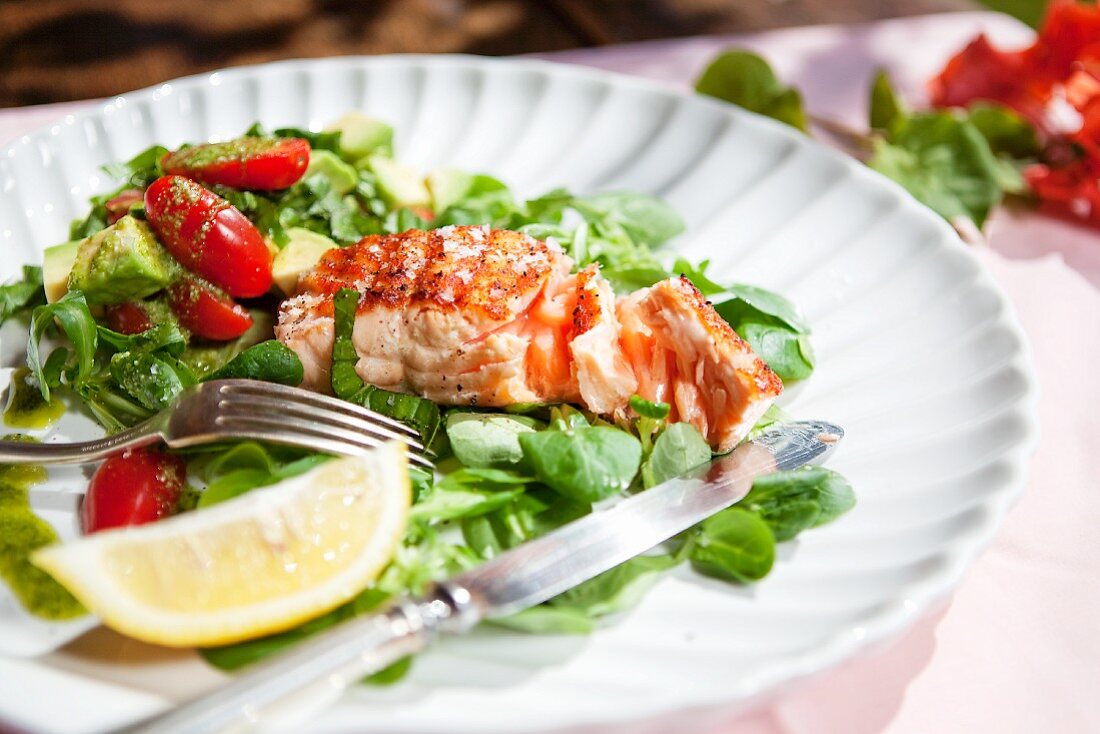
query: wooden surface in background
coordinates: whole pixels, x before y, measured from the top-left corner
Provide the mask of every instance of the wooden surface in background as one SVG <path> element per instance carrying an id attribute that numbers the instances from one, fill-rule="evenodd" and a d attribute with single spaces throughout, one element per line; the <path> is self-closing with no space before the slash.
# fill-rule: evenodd
<path id="1" fill-rule="evenodd" d="M 895 16 L 977 8 L 971 0 L 577 0 L 217 0 L 0 0 L 0 107 L 108 96 L 181 76 L 222 67 L 288 58 L 402 52 L 456 52 L 503 55 L 691 35 L 741 32 L 807 24 L 856 22 Z"/>

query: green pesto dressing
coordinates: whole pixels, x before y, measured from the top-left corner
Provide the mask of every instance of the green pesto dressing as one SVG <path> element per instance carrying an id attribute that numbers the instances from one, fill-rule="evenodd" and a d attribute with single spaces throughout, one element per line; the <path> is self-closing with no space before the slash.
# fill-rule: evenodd
<path id="1" fill-rule="evenodd" d="M 64 587 L 30 561 L 30 556 L 35 549 L 58 542 L 58 536 L 52 527 L 33 512 L 29 502 L 29 488 L 46 479 L 47 473 L 43 467 L 35 465 L 0 465 L 0 576 L 27 611 L 36 616 L 50 620 L 68 620 L 87 614 L 86 610 Z M 19 436 L 4 436 L 4 440 L 23 439 Z"/>
<path id="2" fill-rule="evenodd" d="M 172 164 L 190 167 L 201 167 L 209 165 L 231 162 L 239 162 L 247 157 L 272 150 L 280 145 L 280 141 L 271 138 L 249 137 L 243 137 L 231 141 L 199 145 L 179 151 L 172 156 Z"/>
<path id="3" fill-rule="evenodd" d="M 65 404 L 55 395 L 48 401 L 43 399 L 37 383 L 27 368 L 23 367 L 15 371 L 11 379 L 11 396 L 8 406 L 4 412 L 4 423 L 10 427 L 30 429 L 42 429 L 47 427 L 60 417 L 65 411 Z"/>

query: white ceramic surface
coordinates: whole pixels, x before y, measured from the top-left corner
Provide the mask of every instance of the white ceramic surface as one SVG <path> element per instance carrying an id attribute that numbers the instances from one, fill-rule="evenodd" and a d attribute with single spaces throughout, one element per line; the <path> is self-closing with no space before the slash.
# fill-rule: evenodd
<path id="1" fill-rule="evenodd" d="M 219 72 L 136 92 L 22 138 L 0 154 L 0 278 L 12 278 L 22 262 L 38 262 L 42 248 L 65 239 L 69 219 L 85 213 L 87 197 L 111 186 L 98 167 L 148 146 L 233 137 L 259 118 L 266 126 L 293 125 L 315 128 L 355 107 L 395 125 L 399 158 L 426 169 L 446 165 L 490 172 L 529 196 L 561 184 L 582 192 L 627 188 L 663 196 L 685 216 L 690 229 L 670 247 L 692 259 L 710 258 L 713 278 L 761 284 L 782 291 L 802 307 L 813 326 L 819 368 L 809 381 L 785 395 L 782 405 L 795 415 L 834 419 L 849 433 L 833 465 L 853 481 L 861 501 L 848 516 L 783 547 L 774 574 L 756 587 L 741 589 L 699 578 L 684 568 L 664 579 L 636 610 L 589 638 L 532 637 L 493 630 L 445 643 L 418 661 L 409 680 L 389 690 L 357 689 L 311 726 L 310 731 L 517 731 L 636 719 L 674 711 L 686 726 L 689 707 L 742 704 L 784 682 L 825 669 L 877 640 L 899 632 L 953 587 L 1019 492 L 1035 438 L 1034 383 L 1025 343 L 1005 299 L 949 228 L 894 184 L 787 128 L 706 98 L 682 95 L 636 79 L 532 61 L 406 56 L 291 62 Z M 220 678 L 190 654 L 157 650 L 98 629 L 57 650 L 48 652 L 86 627 L 42 625 L 0 596 L 0 718 L 53 731 L 95 731 L 213 686 Z M 3 329 L 3 365 L 21 360 L 18 330 Z M 50 485 L 70 494 L 81 490 L 77 472 L 68 472 Z M 64 509 L 48 514 L 64 533 L 72 527 Z M 88 425 L 74 420 L 63 427 L 68 436 L 86 433 Z"/>

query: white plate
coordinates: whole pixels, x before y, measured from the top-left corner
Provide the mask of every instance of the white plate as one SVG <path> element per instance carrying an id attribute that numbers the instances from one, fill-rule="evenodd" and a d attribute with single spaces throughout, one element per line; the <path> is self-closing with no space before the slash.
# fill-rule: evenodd
<path id="1" fill-rule="evenodd" d="M 787 128 L 712 100 L 680 94 L 628 77 L 532 61 L 406 56 L 279 63 L 194 77 L 123 97 L 18 140 L 0 155 L 0 276 L 12 277 L 21 262 L 38 262 L 41 248 L 65 240 L 68 220 L 85 213 L 87 197 L 110 186 L 98 167 L 149 146 L 234 137 L 253 122 L 318 128 L 353 107 L 395 124 L 399 158 L 425 169 L 443 165 L 492 172 L 528 196 L 561 185 L 583 192 L 627 188 L 661 195 L 684 215 L 690 228 L 673 246 L 689 258 L 712 260 L 712 278 L 760 284 L 786 293 L 804 309 L 814 328 L 819 370 L 783 402 L 794 415 L 837 420 L 849 434 L 833 466 L 852 479 L 861 501 L 845 518 L 784 547 L 773 575 L 755 587 L 739 589 L 681 571 L 664 580 L 633 613 L 589 638 L 550 638 L 491 632 L 445 643 L 418 661 L 409 680 L 390 690 L 356 690 L 311 727 L 317 731 L 512 731 L 634 719 L 706 705 L 744 703 L 779 684 L 829 667 L 874 641 L 896 634 L 956 584 L 977 550 L 988 541 L 1018 491 L 1035 438 L 1034 381 L 1023 337 L 1002 294 L 945 224 L 887 180 Z M 90 731 L 189 695 L 219 679 L 191 655 L 160 651 L 99 631 L 55 652 L 25 660 L 0 659 L 0 717 L 53 730 Z M 9 654 L 46 650 L 73 631 L 31 623 L 9 602 L 0 604 L 0 643 Z M 19 345 L 6 340 L 4 365 L 20 360 Z M 71 492 L 81 488 L 72 474 L 62 484 Z"/>

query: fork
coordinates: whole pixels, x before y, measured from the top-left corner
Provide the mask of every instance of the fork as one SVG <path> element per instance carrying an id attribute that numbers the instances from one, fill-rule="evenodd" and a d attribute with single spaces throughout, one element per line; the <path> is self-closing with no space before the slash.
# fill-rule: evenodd
<path id="1" fill-rule="evenodd" d="M 247 439 L 299 447 L 337 455 L 356 455 L 394 439 L 408 444 L 410 462 L 430 471 L 434 466 L 418 432 L 397 420 L 352 403 L 302 389 L 253 380 L 230 379 L 205 382 L 185 390 L 171 407 L 130 428 L 97 440 L 66 443 L 32 443 L 16 441 L 0 441 L 0 463 L 76 464 L 96 462 L 125 449 L 146 446 L 161 442 L 174 449 L 224 441 Z"/>

